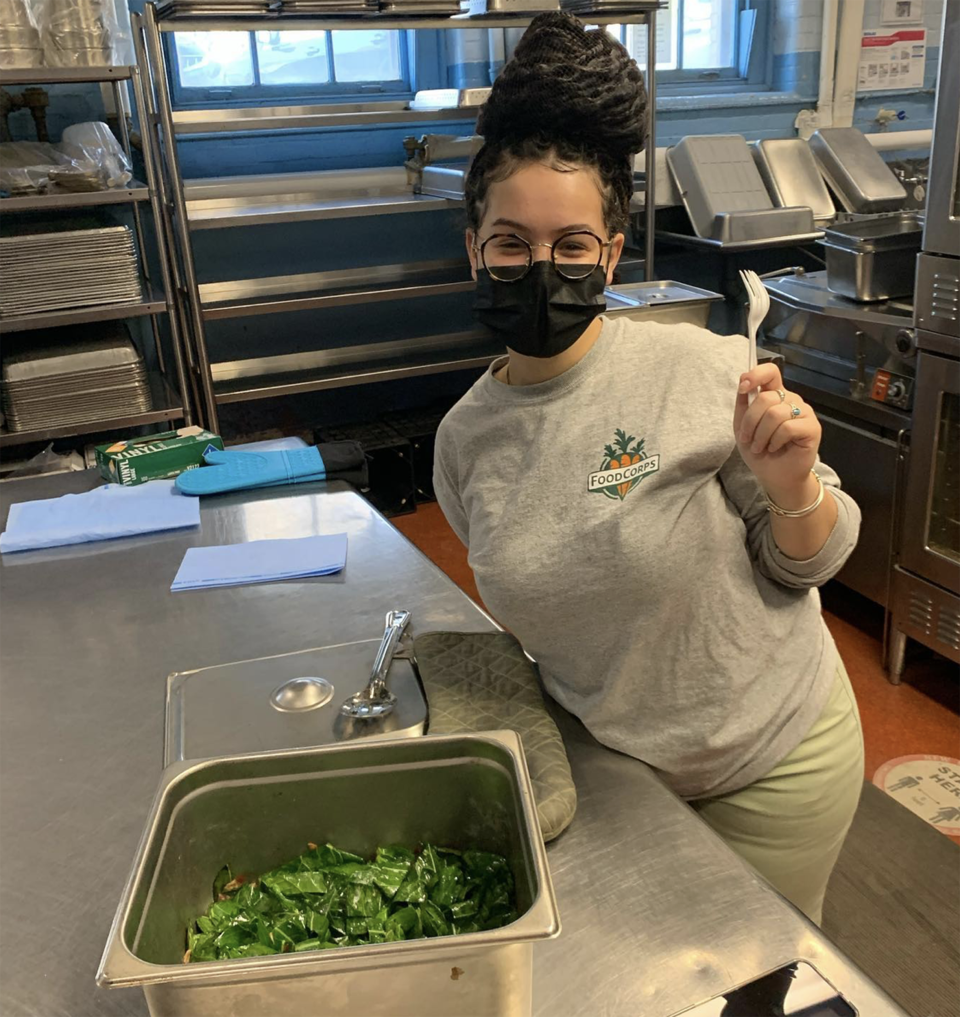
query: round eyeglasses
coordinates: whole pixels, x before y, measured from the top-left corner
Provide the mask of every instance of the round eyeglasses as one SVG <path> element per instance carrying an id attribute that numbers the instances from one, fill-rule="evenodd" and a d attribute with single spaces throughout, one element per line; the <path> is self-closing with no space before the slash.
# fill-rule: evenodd
<path id="1" fill-rule="evenodd" d="M 518 282 L 528 274 L 534 262 L 534 248 L 549 247 L 551 252 L 551 262 L 556 272 L 563 278 L 573 281 L 586 279 L 601 263 L 605 249 L 611 246 L 612 242 L 606 242 L 590 231 L 577 231 L 564 234 L 551 244 L 532 244 L 517 234 L 491 234 L 478 247 L 474 244 L 474 251 L 478 253 L 480 262 L 493 279 L 503 282 Z"/>

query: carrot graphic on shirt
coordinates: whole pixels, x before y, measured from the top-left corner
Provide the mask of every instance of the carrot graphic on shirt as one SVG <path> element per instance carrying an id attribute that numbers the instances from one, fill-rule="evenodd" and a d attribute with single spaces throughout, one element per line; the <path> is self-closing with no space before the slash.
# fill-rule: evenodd
<path id="1" fill-rule="evenodd" d="M 645 439 L 639 439 L 622 429 L 616 429 L 614 442 L 604 446 L 604 452 L 599 469 L 587 475 L 587 492 L 603 495 L 611 500 L 622 502 L 628 494 L 636 488 L 642 480 L 660 471 L 660 453 L 648 453 L 645 449 Z"/>
<path id="2" fill-rule="evenodd" d="M 615 432 L 615 443 L 604 446 L 604 452 L 607 458 L 601 469 L 616 469 L 639 463 L 644 457 L 644 438 L 638 442 L 635 435 L 627 435 L 625 431 L 618 428 Z M 616 490 L 621 502 L 627 494 L 639 482 L 639 478 L 618 484 Z"/>

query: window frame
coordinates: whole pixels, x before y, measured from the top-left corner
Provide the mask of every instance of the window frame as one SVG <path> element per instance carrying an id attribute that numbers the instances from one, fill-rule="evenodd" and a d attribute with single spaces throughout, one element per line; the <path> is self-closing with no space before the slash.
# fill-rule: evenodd
<path id="1" fill-rule="evenodd" d="M 404 78 L 398 82 L 342 83 L 274 85 L 185 87 L 180 84 L 180 67 L 174 33 L 164 33 L 163 42 L 166 46 L 173 104 L 176 109 L 223 107 L 258 107 L 289 104 L 317 105 L 332 102 L 410 99 L 419 90 L 447 87 L 446 29 L 401 29 L 401 65 Z M 735 45 L 739 66 L 730 68 L 663 71 L 657 72 L 657 85 L 660 95 L 675 97 L 751 93 L 772 90 L 773 65 L 771 5 L 763 0 L 734 0 L 737 6 L 737 28 Z M 742 14 L 747 11 L 756 11 L 750 52 L 741 52 Z M 251 49 L 256 60 L 256 48 L 251 34 Z"/>
<path id="2" fill-rule="evenodd" d="M 734 65 L 721 68 L 682 68 L 683 34 L 681 29 L 678 41 L 678 59 L 681 65 L 678 69 L 657 71 L 657 87 L 659 93 L 668 96 L 719 95 L 740 92 L 753 92 L 771 89 L 771 62 L 767 57 L 771 37 L 770 4 L 761 0 L 731 0 L 735 5 L 736 20 L 733 49 L 737 59 Z M 748 52 L 742 54 L 741 47 L 747 42 L 742 37 L 744 23 L 743 14 L 755 10 L 755 21 Z M 676 0 L 679 6 L 678 21 L 681 27 L 685 0 Z M 625 41 L 626 26 L 622 24 L 620 38 Z"/>
<path id="3" fill-rule="evenodd" d="M 417 40 L 418 35 L 438 35 L 400 28 L 400 61 L 402 77 L 393 81 L 302 83 L 273 85 L 256 82 L 252 85 L 191 87 L 182 85 L 180 75 L 181 68 L 175 33 L 165 33 L 172 103 L 175 109 L 222 107 L 251 107 L 296 104 L 318 105 L 327 102 L 342 102 L 352 100 L 388 100 L 412 97 L 417 90 L 438 87 L 445 78 L 445 68 L 442 64 L 442 48 L 437 40 Z M 253 71 L 258 75 L 258 57 L 254 31 L 245 31 L 249 38 Z M 332 31 L 325 29 L 329 67 L 334 74 Z M 190 32 L 186 25 L 183 32 Z"/>

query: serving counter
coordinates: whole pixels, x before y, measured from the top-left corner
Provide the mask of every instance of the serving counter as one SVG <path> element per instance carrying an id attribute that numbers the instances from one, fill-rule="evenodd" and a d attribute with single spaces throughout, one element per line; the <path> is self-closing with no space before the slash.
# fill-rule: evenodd
<path id="1" fill-rule="evenodd" d="M 145 1016 L 140 990 L 98 990 L 93 978 L 161 771 L 165 678 L 171 672 L 379 636 L 387 609 L 402 607 L 413 613 L 412 630 L 491 631 L 494 623 L 438 569 L 345 484 L 314 484 L 215 497 L 203 501 L 201 529 L 9 555 L 0 559 L 0 809 L 0 996 L 4 1017 Z M 543 1017 L 667 1017 L 786 963 L 806 958 L 868 1017 L 899 1015 L 902 1011 L 742 862 L 643 763 L 601 747 L 575 719 L 557 710 L 579 795 L 578 815 L 547 851 L 564 928 L 560 938 L 537 946 L 534 957 L 534 1013 Z M 348 567 L 340 577 L 173 593 L 168 589 L 187 547 L 332 532 L 349 533 Z M 0 525 L 11 503 L 90 489 L 100 481 L 92 472 L 9 482 L 0 489 Z"/>

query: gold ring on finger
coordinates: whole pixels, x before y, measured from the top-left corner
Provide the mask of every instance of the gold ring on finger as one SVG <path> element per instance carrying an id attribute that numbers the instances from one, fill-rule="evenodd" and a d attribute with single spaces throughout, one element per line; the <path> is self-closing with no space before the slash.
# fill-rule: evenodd
<path id="1" fill-rule="evenodd" d="M 780 400 L 780 404 L 783 404 L 786 399 L 786 392 L 781 388 L 776 390 Z"/>

